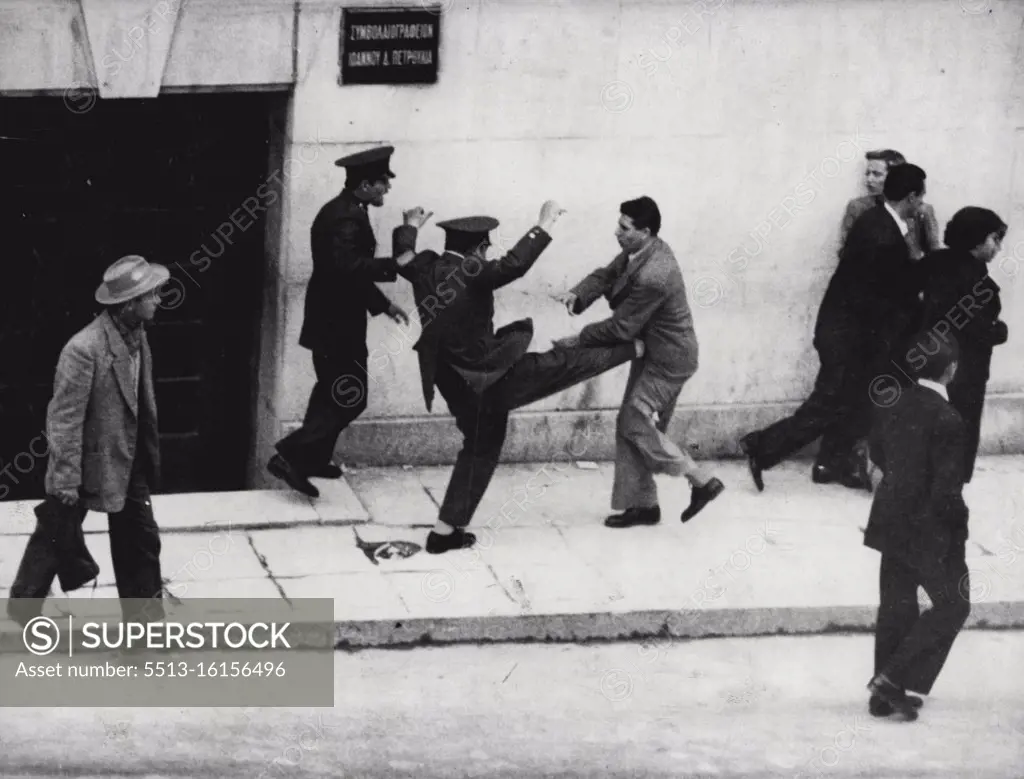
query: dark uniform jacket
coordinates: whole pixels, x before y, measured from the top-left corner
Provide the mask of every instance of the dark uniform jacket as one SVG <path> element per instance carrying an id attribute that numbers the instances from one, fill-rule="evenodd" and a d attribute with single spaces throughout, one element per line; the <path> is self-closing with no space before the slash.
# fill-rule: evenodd
<path id="1" fill-rule="evenodd" d="M 934 390 L 915 384 L 908 386 L 893 407 L 877 409 L 870 442 L 871 457 L 884 472 L 884 478 L 875 494 L 864 539 L 865 545 L 912 565 L 944 557 L 956 542 L 967 539 L 968 508 L 963 501 L 965 426 L 958 412 Z"/>
<path id="2" fill-rule="evenodd" d="M 304 320 L 299 341 L 300 345 L 313 351 L 346 354 L 366 354 L 367 313 L 375 315 L 387 312 L 390 303 L 374 282 L 394 282 L 398 276 L 395 258 L 375 258 L 377 244 L 365 206 L 349 190 L 343 190 L 338 196 L 323 206 L 315 218 L 311 232 L 311 245 L 313 269 L 307 288 Z M 414 249 L 417 230 L 410 226 L 401 226 L 394 231 L 394 255 Z"/>
<path id="3" fill-rule="evenodd" d="M 450 365 L 478 395 L 495 383 L 526 353 L 533 338 L 533 323 L 529 318 L 516 321 L 498 330 L 494 331 L 494 291 L 522 277 L 527 272 L 552 239 L 542 228 L 535 227 L 526 234 L 505 257 L 495 261 L 479 261 L 448 251 L 439 257 L 434 251 L 423 251 L 399 272 L 412 283 L 417 309 L 422 326 L 421 336 L 414 348 L 418 353 L 426 409 L 432 408 L 437 363 L 442 361 Z"/>
<path id="4" fill-rule="evenodd" d="M 818 348 L 834 346 L 842 351 L 881 352 L 894 345 L 920 318 L 919 294 L 922 287 L 920 264 L 911 260 L 908 245 L 893 217 L 883 205 L 876 205 L 861 216 L 853 226 L 841 251 L 839 261 L 820 306 L 815 332 L 815 340 Z"/>

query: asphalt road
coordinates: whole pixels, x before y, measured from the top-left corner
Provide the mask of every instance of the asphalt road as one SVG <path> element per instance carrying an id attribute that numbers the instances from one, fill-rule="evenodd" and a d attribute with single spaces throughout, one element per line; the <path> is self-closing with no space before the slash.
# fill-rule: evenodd
<path id="1" fill-rule="evenodd" d="M 963 633 L 918 723 L 907 724 L 867 717 L 865 685 L 871 672 L 871 639 L 865 636 L 715 640 L 650 644 L 466 646 L 335 655 L 334 709 L 0 709 L 0 774 L 8 779 L 51 777 L 245 777 L 333 777 L 731 777 L 808 776 L 1007 778 L 1024 776 L 1024 633 Z"/>

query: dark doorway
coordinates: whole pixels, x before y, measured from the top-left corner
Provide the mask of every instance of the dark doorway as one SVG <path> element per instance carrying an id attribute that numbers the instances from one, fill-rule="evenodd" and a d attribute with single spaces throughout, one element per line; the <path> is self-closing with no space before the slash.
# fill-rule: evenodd
<path id="1" fill-rule="evenodd" d="M 172 277 L 161 310 L 148 330 L 154 358 L 163 465 L 162 492 L 243 489 L 250 446 L 264 266 L 264 212 L 252 219 L 240 207 L 266 184 L 271 120 L 283 97 L 263 94 L 166 95 L 152 100 L 100 100 L 84 113 L 73 113 L 61 98 L 0 99 L 0 168 L 3 172 L 0 229 L 4 277 L 0 286 L 0 468 L 0 499 L 40 499 L 46 462 L 42 438 L 57 357 L 65 341 L 100 312 L 93 296 L 105 268 L 124 254 L 140 254 L 171 269 Z"/>

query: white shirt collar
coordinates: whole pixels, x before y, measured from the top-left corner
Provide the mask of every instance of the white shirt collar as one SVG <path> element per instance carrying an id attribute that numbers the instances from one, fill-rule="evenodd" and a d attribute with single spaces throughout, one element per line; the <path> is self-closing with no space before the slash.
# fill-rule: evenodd
<path id="1" fill-rule="evenodd" d="M 896 222 L 904 238 L 909 232 L 909 227 L 907 223 L 891 206 L 888 201 L 884 201 L 884 206 Z"/>
<path id="2" fill-rule="evenodd" d="M 934 381 L 926 379 L 918 379 L 918 384 L 923 387 L 926 387 L 936 392 L 948 402 L 949 401 L 947 389 L 944 385 Z"/>

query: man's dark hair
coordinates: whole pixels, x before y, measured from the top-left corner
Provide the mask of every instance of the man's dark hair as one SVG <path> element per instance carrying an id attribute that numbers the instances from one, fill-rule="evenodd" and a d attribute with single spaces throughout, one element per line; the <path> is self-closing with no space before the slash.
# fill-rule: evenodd
<path id="1" fill-rule="evenodd" d="M 978 247 L 993 233 L 999 234 L 1000 240 L 1006 236 L 1007 226 L 995 212 L 984 208 L 973 206 L 967 206 L 958 211 L 947 224 L 944 235 L 944 242 L 949 248 L 965 251 L 970 251 Z"/>
<path id="2" fill-rule="evenodd" d="M 918 333 L 909 343 L 905 358 L 908 373 L 915 379 L 938 381 L 952 363 L 957 361 L 959 356 L 959 346 L 955 338 L 948 334 L 937 334 L 933 329 Z"/>
<path id="3" fill-rule="evenodd" d="M 906 163 L 906 159 L 902 153 L 892 149 L 869 150 L 864 157 L 869 161 L 882 161 L 886 163 L 888 169 L 897 165 Z"/>
<path id="4" fill-rule="evenodd" d="M 908 163 L 894 165 L 888 172 L 883 189 L 884 196 L 888 201 L 898 202 L 913 194 L 924 195 L 926 174 L 923 169 L 916 165 Z"/>
<path id="5" fill-rule="evenodd" d="M 653 236 L 657 236 L 661 226 L 661 214 L 656 202 L 647 195 L 636 199 L 624 202 L 620 205 L 620 212 L 631 219 L 635 228 L 640 229 L 648 228 Z"/>

